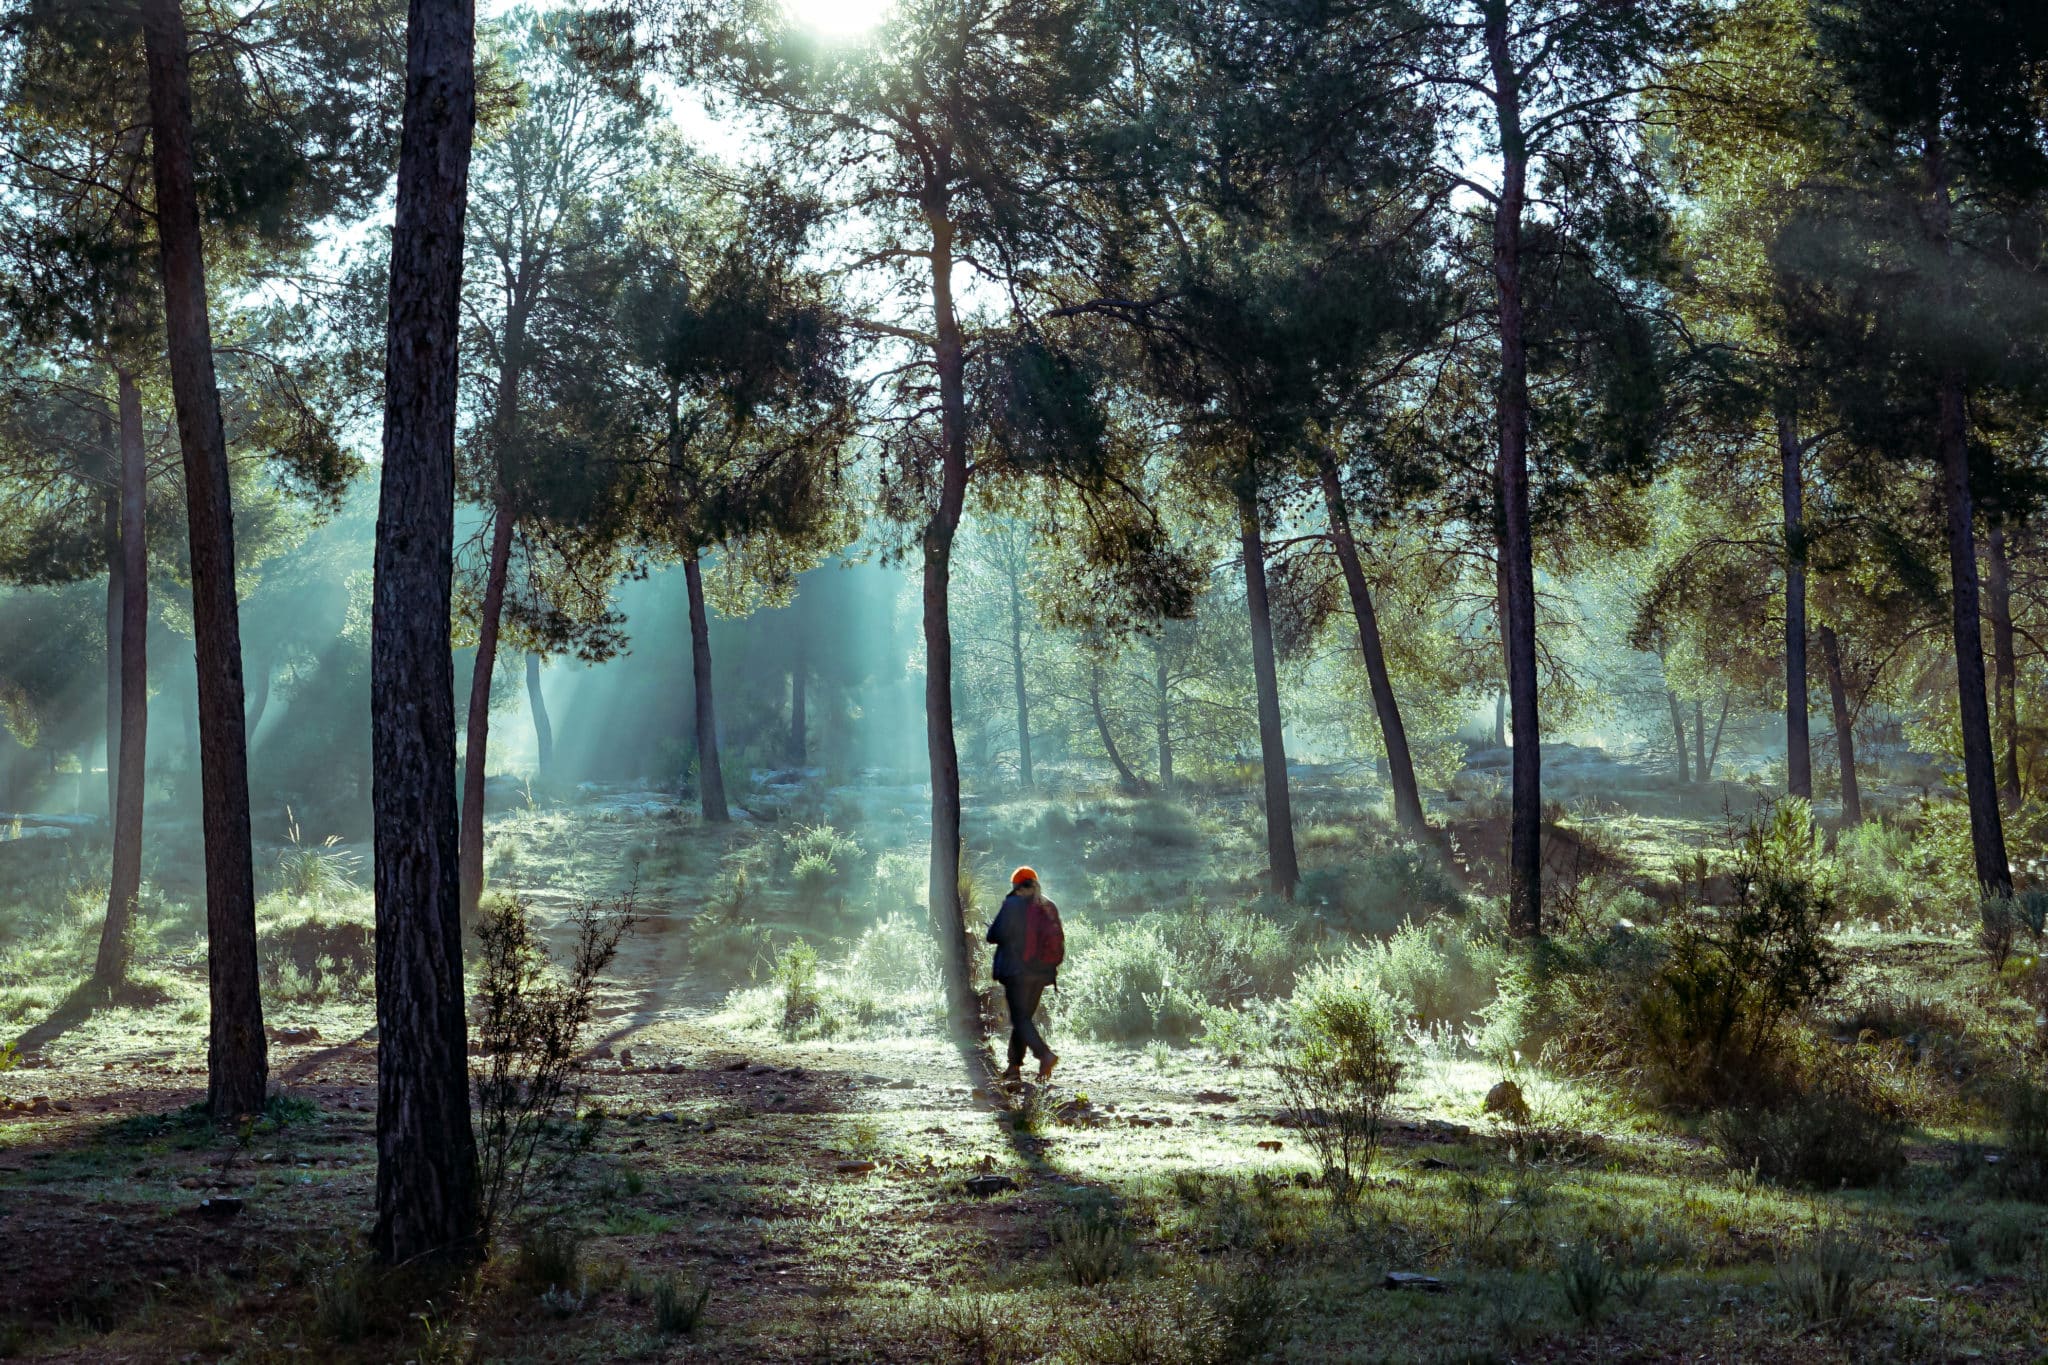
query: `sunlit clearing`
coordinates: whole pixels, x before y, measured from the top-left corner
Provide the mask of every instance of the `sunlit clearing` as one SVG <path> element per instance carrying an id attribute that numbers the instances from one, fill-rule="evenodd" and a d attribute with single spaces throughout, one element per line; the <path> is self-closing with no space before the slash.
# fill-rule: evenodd
<path id="1" fill-rule="evenodd" d="M 885 18 L 894 0 L 784 0 L 785 10 L 794 25 L 830 37 L 852 37 L 870 30 Z"/>

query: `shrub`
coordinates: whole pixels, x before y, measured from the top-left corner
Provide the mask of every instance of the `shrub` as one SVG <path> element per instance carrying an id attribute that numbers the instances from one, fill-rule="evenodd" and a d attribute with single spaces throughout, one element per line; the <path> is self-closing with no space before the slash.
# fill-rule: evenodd
<path id="1" fill-rule="evenodd" d="M 521 1238 L 516 1249 L 514 1273 L 518 1282 L 538 1293 L 569 1288 L 577 1283 L 582 1240 L 571 1230 L 557 1223 L 548 1222 L 531 1227 Z"/>
<path id="2" fill-rule="evenodd" d="M 1319 869 L 1303 877 L 1299 895 L 1303 904 L 1318 906 L 1320 914 L 1334 926 L 1348 933 L 1376 936 L 1388 934 L 1410 919 L 1424 919 L 1433 914 L 1455 912 L 1465 908 L 1463 893 L 1435 849 L 1420 844 L 1399 843 L 1364 855 L 1355 862 Z"/>
<path id="3" fill-rule="evenodd" d="M 938 989 L 939 968 L 937 948 L 929 929 L 910 915 L 892 912 L 863 932 L 839 970 L 844 975 L 867 983 L 879 990 L 897 992 L 929 991 Z"/>
<path id="4" fill-rule="evenodd" d="M 2032 1078 L 2021 1078 L 2008 1089 L 2003 1110 L 2004 1151 L 2000 1169 L 2001 1183 L 2015 1196 L 2037 1202 L 2048 1201 L 2048 1089 Z"/>
<path id="5" fill-rule="evenodd" d="M 700 1277 L 687 1282 L 679 1273 L 664 1276 L 655 1284 L 652 1295 L 653 1322 L 656 1332 L 663 1335 L 692 1335 L 702 1322 L 711 1294 L 710 1280 Z"/>
<path id="6" fill-rule="evenodd" d="M 1074 1286 L 1088 1288 L 1105 1284 L 1122 1276 L 1129 1265 L 1131 1236 L 1127 1222 L 1108 1209 L 1096 1209 L 1078 1213 L 1064 1213 L 1055 1218 L 1052 1227 L 1052 1239 L 1056 1258 Z"/>
<path id="7" fill-rule="evenodd" d="M 817 951 L 805 942 L 797 941 L 784 948 L 775 960 L 773 978 L 782 993 L 782 1031 L 793 1038 L 819 1014 L 821 1001 L 818 987 L 819 961 Z"/>
<path id="8" fill-rule="evenodd" d="M 1838 1226 L 1824 1223 L 1816 1227 L 1805 1243 L 1778 1258 L 1775 1277 L 1781 1296 L 1796 1315 L 1809 1324 L 1838 1328 L 1848 1324 L 1863 1311 L 1866 1295 L 1881 1276 L 1882 1262 L 1867 1239 Z"/>
<path id="9" fill-rule="evenodd" d="M 1716 1113 L 1709 1126 L 1710 1134 L 1735 1169 L 1753 1169 L 1767 1178 L 1823 1189 L 1877 1184 L 1894 1178 L 1905 1169 L 1904 1112 L 1877 1084 L 1868 1063 L 1855 1054 L 1827 1054 L 1810 1067 L 1806 1088 L 1771 1107 L 1745 1107 Z"/>
<path id="10" fill-rule="evenodd" d="M 1056 996 L 1062 1016 L 1081 1032 L 1105 1041 L 1135 1042 L 1157 1037 L 1180 1043 L 1191 1039 L 1201 1024 L 1200 1001 L 1180 984 L 1179 959 L 1156 918 L 1149 916 L 1137 921 L 1114 924 L 1088 937 L 1086 951 L 1071 955 Z"/>
<path id="11" fill-rule="evenodd" d="M 1564 1255 L 1556 1274 L 1566 1307 L 1582 1324 L 1590 1325 L 1598 1321 L 1618 1287 L 1616 1271 L 1598 1246 L 1589 1241 L 1581 1240 L 1573 1245 Z"/>
<path id="12" fill-rule="evenodd" d="M 298 821 L 287 805 L 287 847 L 279 857 L 275 880 L 276 891 L 300 901 L 318 901 L 338 899 L 355 893 L 354 875 L 362 862 L 358 854 L 339 847 L 342 841 L 340 835 L 331 835 L 315 846 L 303 842 Z"/>
<path id="13" fill-rule="evenodd" d="M 1319 1156 L 1341 1202 L 1353 1200 L 1369 1172 L 1380 1141 L 1387 1102 L 1398 1084 L 1401 1068 L 1395 1057 L 1394 1012 L 1384 993 L 1353 957 L 1312 969 L 1298 985 L 1285 1016 L 1286 1029 L 1270 1052 L 1272 1068 L 1301 1125 L 1302 1137 Z"/>
<path id="14" fill-rule="evenodd" d="M 373 928 L 367 917 L 368 905 L 341 910 L 331 905 L 302 911 L 260 928 L 258 938 L 259 965 L 266 995 L 281 999 L 367 998 L 372 993 L 375 961 Z"/>
<path id="15" fill-rule="evenodd" d="M 1894 822 L 1868 821 L 1840 832 L 1834 850 L 1837 896 L 1844 910 L 1855 917 L 1890 925 L 1916 907 L 1916 879 L 1908 868 L 1915 855 L 1911 835 Z"/>
<path id="16" fill-rule="evenodd" d="M 575 947 L 564 970 L 557 971 L 524 903 L 516 899 L 483 906 L 476 930 L 479 952 L 473 999 L 471 1038 L 480 1062 L 472 1066 L 481 1197 L 481 1234 L 486 1245 L 500 1219 L 523 1208 L 537 1176 L 560 1175 L 560 1164 L 544 1168 L 538 1164 L 544 1143 L 567 1132 L 555 1113 L 574 1096 L 584 1032 L 592 1016 L 599 979 L 616 957 L 619 941 L 635 922 L 630 894 L 611 904 L 582 903 L 574 913 Z"/>
<path id="17" fill-rule="evenodd" d="M 1735 903 L 1724 911 L 1689 906 L 1673 917 L 1667 957 L 1636 1006 L 1633 1049 L 1641 1059 L 1641 1076 L 1657 1101 L 1679 1107 L 1705 1107 L 1728 1102 L 1752 1102 L 1781 1088 L 1786 1069 L 1787 1021 L 1840 980 L 1839 957 L 1823 935 L 1837 908 L 1817 858 L 1810 812 L 1805 802 L 1786 799 L 1745 833 L 1733 872 Z"/>
<path id="18" fill-rule="evenodd" d="M 1495 998 L 1507 955 L 1505 949 L 1477 940 L 1466 921 L 1439 918 L 1426 924 L 1406 923 L 1389 940 L 1359 950 L 1368 961 L 1363 966 L 1403 1015 L 1419 1023 L 1462 1023 L 1479 1014 Z"/>
<path id="19" fill-rule="evenodd" d="M 2020 920 L 2012 896 L 1992 895 L 1980 899 L 1977 938 L 1980 945 L 1990 958 L 1994 974 L 2002 972 L 2011 953 Z"/>

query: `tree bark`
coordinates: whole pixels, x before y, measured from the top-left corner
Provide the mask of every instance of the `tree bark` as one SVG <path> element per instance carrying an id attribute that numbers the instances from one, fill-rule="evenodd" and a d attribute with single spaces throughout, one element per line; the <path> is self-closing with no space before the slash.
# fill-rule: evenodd
<path id="1" fill-rule="evenodd" d="M 2010 896 L 2012 881 L 2003 838 L 1986 695 L 1986 685 L 1967 445 L 1966 383 L 1959 368 L 1945 369 L 1939 380 L 1939 439 L 1948 522 L 1948 543 L 1952 582 L 1952 622 L 1958 673 L 1958 701 L 1976 877 L 1986 895 Z"/>
<path id="2" fill-rule="evenodd" d="M 795 641 L 795 655 L 791 670 L 790 697 L 790 729 L 789 740 L 790 760 L 794 766 L 801 768 L 808 765 L 808 716 L 807 696 L 808 666 L 806 633 L 800 628 Z"/>
<path id="3" fill-rule="evenodd" d="M 1502 165 L 1501 191 L 1495 207 L 1492 259 L 1496 288 L 1500 347 L 1499 435 L 1496 468 L 1499 491 L 1500 540 L 1498 570 L 1513 738 L 1509 927 L 1518 936 L 1541 934 L 1541 763 L 1535 642 L 1535 604 L 1527 458 L 1529 401 L 1522 289 L 1522 237 L 1528 163 L 1521 117 L 1519 68 L 1509 43 L 1509 0 L 1485 0 L 1483 24 L 1494 87 Z"/>
<path id="4" fill-rule="evenodd" d="M 105 612 L 105 708 L 104 729 L 106 754 L 107 808 L 110 829 L 116 821 L 118 805 L 117 776 L 117 755 L 120 740 L 122 601 L 124 567 L 121 540 L 123 453 L 113 429 L 103 423 L 106 487 L 102 503 L 102 538 L 108 570 Z"/>
<path id="5" fill-rule="evenodd" d="M 382 474 L 375 557 L 371 662 L 378 1059 L 376 1256 L 387 1265 L 478 1254 L 479 1186 L 469 1100 L 462 958 L 450 614 L 453 564 L 454 462 L 464 218 L 475 108 L 472 0 L 411 0 L 407 33 L 407 72 L 390 275 Z"/>
<path id="6" fill-rule="evenodd" d="M 108 765 L 116 780 L 112 817 L 113 852 L 108 905 L 94 970 L 94 986 L 103 993 L 112 991 L 124 981 L 129 961 L 129 935 L 140 887 L 146 765 L 147 697 L 147 554 L 146 525 L 147 470 L 139 392 L 129 371 L 116 370 L 119 415 L 118 554 L 110 564 L 110 579 L 119 579 L 119 637 L 113 642 L 119 662 L 119 728 L 109 737 Z"/>
<path id="7" fill-rule="evenodd" d="M 951 556 L 963 511 L 968 472 L 964 343 L 954 306 L 952 284 L 954 230 L 947 189 L 951 158 L 943 155 L 928 182 L 926 221 L 931 240 L 930 259 L 935 341 L 933 356 L 939 387 L 941 426 L 941 464 L 937 506 L 923 533 L 922 623 L 926 653 L 925 697 L 932 812 L 928 905 L 941 953 L 951 1030 L 962 1047 L 978 1044 L 982 1034 L 980 1009 L 973 985 L 974 954 L 960 891 L 961 867 L 960 773 L 953 717 L 953 658 L 949 600 Z"/>
<path id="8" fill-rule="evenodd" d="M 1691 785 L 1691 775 L 1688 768 L 1687 739 L 1681 708 L 1676 693 L 1667 689 L 1667 700 L 1674 733 L 1679 781 L 1681 785 Z"/>
<path id="9" fill-rule="evenodd" d="M 1968 461 L 1968 378 L 1959 363 L 1944 363 L 1936 379 L 1938 412 L 1937 449 L 1948 524 L 1953 633 L 1958 672 L 1958 706 L 1976 878 L 1984 895 L 2011 896 L 2013 885 L 2003 837 L 1987 704 L 1974 525 L 1974 505 Z M 1930 128 L 1924 146 L 1929 195 L 1926 224 L 1945 263 L 1952 254 L 1952 207 L 1945 153 L 1939 128 Z"/>
<path id="10" fill-rule="evenodd" d="M 1175 784 L 1171 718 L 1171 682 L 1164 624 L 1154 639 L 1155 657 L 1155 730 L 1159 786 L 1163 792 L 1171 793 Z"/>
<path id="11" fill-rule="evenodd" d="M 537 755 L 537 776 L 544 782 L 551 776 L 553 764 L 553 737 L 550 717 L 547 709 L 541 681 L 541 660 L 539 654 L 528 652 L 525 662 L 525 677 L 529 708 L 535 732 Z"/>
<path id="12" fill-rule="evenodd" d="M 1861 823 L 1863 818 L 1854 746 L 1852 711 L 1848 700 L 1837 634 L 1830 626 L 1822 625 L 1817 632 L 1828 676 L 1832 714 L 1836 738 L 1844 821 L 1851 826 Z"/>
<path id="13" fill-rule="evenodd" d="M 1023 642 L 1023 619 L 1019 574 L 1014 558 L 1006 558 L 1005 565 L 1007 578 L 1013 690 L 1019 750 L 1020 784 L 1027 791 L 1035 786 L 1032 760 L 1032 744 Z"/>
<path id="14" fill-rule="evenodd" d="M 1710 777 L 1717 760 L 1726 720 L 1730 709 L 1731 694 L 1725 689 L 1711 747 L 1708 751 L 1702 770 L 1704 780 Z"/>
<path id="15" fill-rule="evenodd" d="M 1785 623 L 1786 723 L 1789 795 L 1811 800 L 1812 793 L 1806 618 L 1806 548 L 1803 508 L 1802 448 L 1796 412 L 1788 400 L 1780 400 L 1776 416 L 1777 439 L 1780 455 L 1786 574 Z"/>
<path id="16" fill-rule="evenodd" d="M 1993 685 L 2000 743 L 1998 762 L 2000 795 L 2008 812 L 2017 811 L 2022 800 L 2016 696 L 2016 656 L 2012 610 L 2010 567 L 2003 527 L 1992 526 L 1987 533 L 1987 602 L 1993 637 Z"/>
<path id="17" fill-rule="evenodd" d="M 485 788 L 491 694 L 515 520 L 510 499 L 501 493 L 497 500 L 486 572 L 485 591 L 479 614 L 477 642 L 468 697 L 459 826 L 459 866 L 460 906 L 465 922 L 477 913 L 483 883 Z"/>
<path id="18" fill-rule="evenodd" d="M 1695 759 L 1694 770 L 1697 781 L 1703 784 L 1709 780 L 1709 772 L 1707 756 L 1707 743 L 1705 735 L 1703 701 L 1697 696 L 1694 701 L 1693 738 Z"/>
<path id="19" fill-rule="evenodd" d="M 1093 719 L 1107 755 L 1118 774 L 1120 786 L 1126 791 L 1142 793 L 1149 786 L 1124 760 L 1116 743 L 1102 704 L 1100 684 L 1101 669 L 1099 661 L 1090 659 L 1089 695 Z"/>
<path id="20" fill-rule="evenodd" d="M 267 1082 L 267 1052 L 258 982 L 243 693 L 230 483 L 211 339 L 199 212 L 194 186 L 187 38 L 179 0 L 145 0 L 142 11 L 149 89 L 153 170 L 169 358 L 186 484 L 198 688 L 210 986 L 209 1109 L 217 1120 L 262 1110 Z"/>
<path id="21" fill-rule="evenodd" d="M 1292 900 L 1299 877 L 1291 815 L 1291 804 L 1261 531 L 1255 498 L 1247 487 L 1238 492 L 1240 535 L 1252 642 L 1261 747 L 1271 888 L 1276 894 Z"/>
<path id="22" fill-rule="evenodd" d="M 695 734 L 698 751 L 698 785 L 701 815 L 706 822 L 725 823 L 731 819 L 720 759 L 713 684 L 712 658 L 708 630 L 708 614 L 702 586 L 700 561 L 694 552 L 684 562 L 691 635 Z"/>
<path id="23" fill-rule="evenodd" d="M 1337 465 L 1327 451 L 1317 451 L 1317 464 L 1328 516 L 1332 544 L 1341 565 L 1353 609 L 1373 702 L 1387 760 L 1397 822 L 1408 830 L 1421 830 L 1426 826 L 1408 740 L 1386 662 L 1377 616 L 1351 526 Z"/>
<path id="24" fill-rule="evenodd" d="M 1497 691 L 1495 697 L 1493 728 L 1493 747 L 1497 749 L 1507 747 L 1506 713 L 1506 691 Z"/>

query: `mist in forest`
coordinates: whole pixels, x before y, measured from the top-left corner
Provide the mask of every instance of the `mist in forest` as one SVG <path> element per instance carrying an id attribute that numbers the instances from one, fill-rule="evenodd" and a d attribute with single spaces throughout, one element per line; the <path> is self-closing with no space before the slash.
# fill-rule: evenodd
<path id="1" fill-rule="evenodd" d="M 576 0 L 0 0 L 0 1357 L 59 1360 L 1107 1362 L 2034 1359 L 2048 1288 L 2048 286 L 2048 6 L 1947 0 Z"/>

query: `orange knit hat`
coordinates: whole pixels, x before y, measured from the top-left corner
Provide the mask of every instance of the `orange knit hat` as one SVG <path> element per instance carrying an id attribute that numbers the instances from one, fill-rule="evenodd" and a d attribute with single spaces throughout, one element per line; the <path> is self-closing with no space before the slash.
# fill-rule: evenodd
<path id="1" fill-rule="evenodd" d="M 1038 877 L 1034 869 L 1028 866 L 1020 866 L 1012 874 L 1011 883 L 1013 887 L 1025 881 L 1037 882 Z"/>

